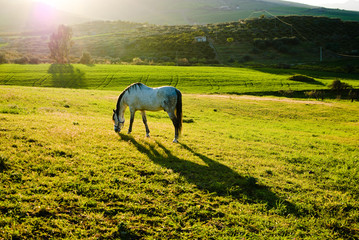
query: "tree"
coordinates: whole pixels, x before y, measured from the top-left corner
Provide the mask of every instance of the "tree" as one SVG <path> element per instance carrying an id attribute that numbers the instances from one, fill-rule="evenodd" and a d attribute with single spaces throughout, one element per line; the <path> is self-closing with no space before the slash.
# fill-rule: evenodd
<path id="1" fill-rule="evenodd" d="M 5 55 L 6 54 L 0 53 L 0 64 L 4 64 L 8 62 Z"/>
<path id="2" fill-rule="evenodd" d="M 53 33 L 50 37 L 50 41 L 48 44 L 48 46 L 50 50 L 50 56 L 55 62 L 60 64 L 69 63 L 69 55 L 70 49 L 73 45 L 73 41 L 71 40 L 72 36 L 72 30 L 71 28 L 64 25 L 59 25 L 57 33 Z"/>
<path id="3" fill-rule="evenodd" d="M 346 83 L 340 81 L 340 80 L 337 79 L 333 81 L 329 86 L 330 89 L 337 92 L 337 98 L 340 98 L 341 95 L 344 90 L 352 89 L 354 88 L 350 85 Z"/>
<path id="4" fill-rule="evenodd" d="M 91 56 L 90 53 L 86 52 L 83 52 L 82 56 L 80 60 L 80 63 L 83 64 L 92 64 L 93 61 Z"/>
<path id="5" fill-rule="evenodd" d="M 340 81 L 340 80 L 337 79 L 333 81 L 329 86 L 332 90 L 335 90 L 339 92 L 343 90 L 350 89 L 352 88 L 352 86 L 346 83 Z"/>
<path id="6" fill-rule="evenodd" d="M 235 40 L 234 39 L 233 37 L 229 37 L 228 39 L 227 37 L 227 42 L 230 43 L 231 43 Z"/>

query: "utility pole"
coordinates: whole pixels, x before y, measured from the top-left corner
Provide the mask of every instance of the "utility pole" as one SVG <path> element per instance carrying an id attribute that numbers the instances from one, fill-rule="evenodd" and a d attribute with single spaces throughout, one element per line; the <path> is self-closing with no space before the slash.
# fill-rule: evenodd
<path id="1" fill-rule="evenodd" d="M 178 66 L 178 51 L 176 49 L 176 66 Z"/>
<path id="2" fill-rule="evenodd" d="M 324 48 L 320 47 L 320 62 L 322 62 L 323 58 L 323 49 Z"/>

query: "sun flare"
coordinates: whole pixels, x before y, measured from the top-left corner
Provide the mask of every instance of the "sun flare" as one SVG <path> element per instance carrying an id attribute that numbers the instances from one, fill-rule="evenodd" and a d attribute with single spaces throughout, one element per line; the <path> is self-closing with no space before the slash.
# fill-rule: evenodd
<path id="1" fill-rule="evenodd" d="M 68 10 L 76 10 L 78 4 L 76 4 L 82 1 L 66 0 L 32 0 L 30 1 L 36 2 L 43 3 L 50 6 L 54 7 L 58 9 L 70 11 Z"/>

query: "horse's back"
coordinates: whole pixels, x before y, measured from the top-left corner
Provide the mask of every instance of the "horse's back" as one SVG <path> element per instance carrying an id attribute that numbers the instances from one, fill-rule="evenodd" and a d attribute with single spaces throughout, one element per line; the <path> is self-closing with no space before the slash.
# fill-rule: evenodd
<path id="1" fill-rule="evenodd" d="M 166 86 L 154 88 L 149 87 L 143 84 L 142 84 L 137 87 L 130 90 L 126 96 L 126 101 L 127 105 L 134 109 L 139 110 L 145 110 L 156 111 L 163 110 L 168 111 L 173 109 L 177 102 L 177 96 L 179 91 L 175 88 L 170 86 Z"/>
<path id="2" fill-rule="evenodd" d="M 176 97 L 177 95 L 177 91 L 179 91 L 175 88 L 171 86 L 162 86 L 164 87 L 154 88 L 154 90 L 157 90 L 159 95 L 163 96 L 164 97 Z"/>

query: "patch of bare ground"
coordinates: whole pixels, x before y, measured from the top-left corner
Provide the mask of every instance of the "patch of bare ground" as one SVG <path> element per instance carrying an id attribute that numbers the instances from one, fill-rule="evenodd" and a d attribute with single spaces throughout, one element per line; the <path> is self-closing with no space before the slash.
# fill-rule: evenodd
<path id="1" fill-rule="evenodd" d="M 217 95 L 197 94 L 189 94 L 187 95 L 197 97 L 216 98 L 239 99 L 254 101 L 265 101 L 284 102 L 293 103 L 304 104 L 323 105 L 333 105 L 330 103 L 313 100 L 296 100 L 287 98 L 269 97 L 264 97 L 245 95 L 238 96 L 230 95 Z"/>

